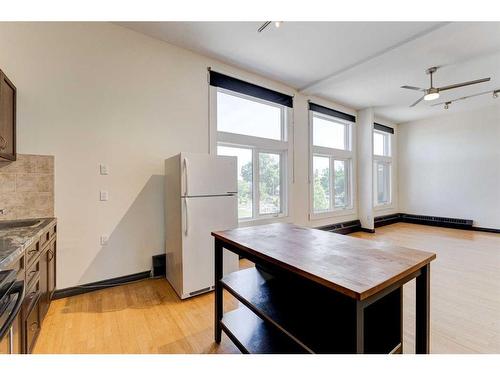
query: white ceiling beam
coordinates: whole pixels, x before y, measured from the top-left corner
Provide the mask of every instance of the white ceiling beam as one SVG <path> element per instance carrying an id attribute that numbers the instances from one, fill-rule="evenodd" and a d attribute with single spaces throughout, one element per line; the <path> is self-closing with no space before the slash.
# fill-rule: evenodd
<path id="1" fill-rule="evenodd" d="M 332 73 L 318 80 L 312 82 L 298 89 L 299 93 L 308 94 L 314 94 L 314 90 L 325 84 L 330 80 L 352 69 L 368 62 L 396 49 L 421 37 L 429 34 L 446 25 L 451 22 L 441 22 L 439 24 L 421 32 L 396 44 L 384 49 L 357 62 L 339 70 Z"/>

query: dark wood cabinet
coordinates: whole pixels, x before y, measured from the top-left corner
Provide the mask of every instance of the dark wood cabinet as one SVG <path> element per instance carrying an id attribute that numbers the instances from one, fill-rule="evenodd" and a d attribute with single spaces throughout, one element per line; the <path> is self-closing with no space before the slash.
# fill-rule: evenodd
<path id="1" fill-rule="evenodd" d="M 48 311 L 56 285 L 56 224 L 54 223 L 46 229 L 39 238 L 26 248 L 23 255 L 6 267 L 6 269 L 14 269 L 17 273 L 17 280 L 22 280 L 25 284 L 25 295 L 22 310 L 12 325 L 13 331 L 13 353 L 31 353 L 35 344 L 45 316 Z M 4 347 L 2 346 L 9 345 L 2 340 L 0 347 L 0 353 L 3 353 Z"/>
<path id="2" fill-rule="evenodd" d="M 42 320 L 45 316 L 47 312 L 49 305 L 50 301 L 48 298 L 48 252 L 45 248 L 40 257 L 39 263 L 40 271 L 40 302 L 39 300 L 40 308 L 40 316 Z"/>
<path id="3" fill-rule="evenodd" d="M 12 161 L 16 160 L 16 88 L 6 75 L 0 70 L 0 161 Z"/>
<path id="4" fill-rule="evenodd" d="M 54 239 L 51 246 L 48 250 L 47 256 L 48 258 L 47 270 L 48 286 L 48 300 L 50 301 L 56 288 L 56 248 L 57 244 L 55 238 Z"/>

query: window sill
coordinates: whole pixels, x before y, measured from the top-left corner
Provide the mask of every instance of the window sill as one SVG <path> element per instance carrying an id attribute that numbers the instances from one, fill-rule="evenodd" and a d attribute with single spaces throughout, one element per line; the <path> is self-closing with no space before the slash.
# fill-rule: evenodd
<path id="1" fill-rule="evenodd" d="M 280 215 L 282 216 L 272 217 L 262 217 L 260 218 L 243 220 L 238 222 L 238 227 L 247 227 L 252 226 L 269 224 L 276 223 L 287 223 L 291 222 L 291 218 L 290 216 Z"/>
<path id="2" fill-rule="evenodd" d="M 374 211 L 382 211 L 395 209 L 394 205 L 391 203 L 387 203 L 389 204 L 382 204 L 374 206 Z"/>
<path id="3" fill-rule="evenodd" d="M 328 218 L 337 217 L 347 216 L 354 215 L 357 213 L 355 208 L 351 208 L 347 209 L 337 209 L 337 210 L 318 213 L 310 213 L 309 218 L 311 220 L 319 220 Z"/>

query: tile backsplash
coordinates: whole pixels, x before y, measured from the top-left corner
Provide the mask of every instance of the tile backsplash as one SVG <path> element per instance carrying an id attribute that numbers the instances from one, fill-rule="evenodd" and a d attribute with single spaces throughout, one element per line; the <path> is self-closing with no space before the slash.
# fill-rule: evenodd
<path id="1" fill-rule="evenodd" d="M 0 162 L 0 210 L 4 209 L 4 214 L 0 216 L 0 220 L 7 220 L 54 216 L 54 156 L 17 154 L 17 161 L 11 162 Z"/>

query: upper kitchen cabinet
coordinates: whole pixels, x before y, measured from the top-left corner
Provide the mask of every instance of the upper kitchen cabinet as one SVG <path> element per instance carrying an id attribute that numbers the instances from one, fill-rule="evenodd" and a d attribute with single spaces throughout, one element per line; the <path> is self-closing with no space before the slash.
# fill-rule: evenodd
<path id="1" fill-rule="evenodd" d="M 0 161 L 12 161 L 16 160 L 16 88 L 6 75 L 0 70 Z"/>

